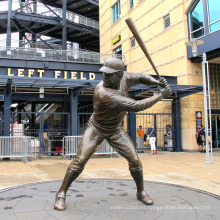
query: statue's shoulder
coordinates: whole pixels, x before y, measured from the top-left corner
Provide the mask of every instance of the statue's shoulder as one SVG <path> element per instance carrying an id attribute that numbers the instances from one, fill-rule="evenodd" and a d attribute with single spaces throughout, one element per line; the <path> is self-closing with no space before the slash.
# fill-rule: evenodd
<path id="1" fill-rule="evenodd" d="M 106 91 L 105 87 L 104 87 L 102 82 L 100 82 L 96 87 L 94 93 L 95 96 L 103 96 L 106 92 Z"/>
<path id="2" fill-rule="evenodd" d="M 131 79 L 132 75 L 133 74 L 125 71 L 124 72 L 123 76 L 124 80 Z"/>
<path id="3" fill-rule="evenodd" d="M 123 78 L 121 80 L 120 87 L 123 88 L 127 89 L 129 86 L 128 87 L 131 77 L 131 73 L 129 73 L 125 71 L 124 70 Z"/>
<path id="4" fill-rule="evenodd" d="M 115 93 L 115 91 L 111 89 L 107 88 L 104 87 L 103 84 L 98 84 L 95 90 L 94 95 L 95 99 L 100 101 L 103 102 L 109 102 L 114 97 Z"/>
<path id="5" fill-rule="evenodd" d="M 104 88 L 103 85 L 102 80 L 96 87 L 94 92 L 98 94 L 101 93 Z"/>

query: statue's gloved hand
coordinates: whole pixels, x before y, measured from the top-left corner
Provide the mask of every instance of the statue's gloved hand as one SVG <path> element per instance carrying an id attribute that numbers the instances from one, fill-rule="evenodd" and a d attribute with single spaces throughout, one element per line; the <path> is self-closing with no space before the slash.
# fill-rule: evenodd
<path id="1" fill-rule="evenodd" d="M 162 76 L 159 80 L 160 84 L 160 86 L 164 88 L 168 85 L 167 80 L 163 77 Z"/>
<path id="2" fill-rule="evenodd" d="M 169 85 L 167 84 L 165 88 L 164 88 L 160 91 L 162 98 L 166 98 L 170 96 L 171 96 L 172 93 Z"/>

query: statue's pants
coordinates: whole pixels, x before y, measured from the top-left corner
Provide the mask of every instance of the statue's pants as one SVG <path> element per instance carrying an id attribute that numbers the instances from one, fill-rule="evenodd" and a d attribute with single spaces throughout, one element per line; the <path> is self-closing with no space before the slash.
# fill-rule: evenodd
<path id="1" fill-rule="evenodd" d="M 135 147 L 132 141 L 126 132 L 121 128 L 116 129 L 115 131 L 109 134 L 104 134 L 98 131 L 94 126 L 90 125 L 86 128 L 86 129 L 82 137 L 81 141 L 79 145 L 77 156 L 70 164 L 69 167 L 69 172 L 71 169 L 72 173 L 81 173 L 83 170 L 86 163 L 89 159 L 95 152 L 98 148 L 104 139 L 106 139 L 110 145 L 112 147 L 122 156 L 128 161 L 129 165 L 129 169 L 131 173 L 132 177 L 137 176 L 142 179 L 142 165 L 140 161 L 136 152 Z"/>

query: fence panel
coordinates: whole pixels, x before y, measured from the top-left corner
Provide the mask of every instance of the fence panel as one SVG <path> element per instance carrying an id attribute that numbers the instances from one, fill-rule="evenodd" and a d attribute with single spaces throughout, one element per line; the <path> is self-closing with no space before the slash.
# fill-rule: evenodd
<path id="1" fill-rule="evenodd" d="M 145 133 L 147 133 L 148 129 L 148 128 L 153 127 L 156 132 L 156 141 L 157 149 L 172 150 L 174 146 L 173 145 L 173 134 L 174 130 L 173 125 L 173 114 L 171 113 L 136 113 L 136 127 L 138 128 L 140 124 L 142 126 Z M 149 142 L 145 142 L 143 148 L 137 148 L 137 150 L 144 150 L 150 148 L 150 146 Z M 136 146 L 138 146 L 138 137 L 136 140 Z"/>
<path id="2" fill-rule="evenodd" d="M 78 155 L 77 154 L 79 144 L 81 140 L 81 136 L 67 136 L 63 138 L 63 149 L 62 153 L 63 157 L 74 156 Z M 112 156 L 114 154 L 118 156 L 118 153 L 110 146 L 106 140 L 104 140 L 98 149 L 94 154 L 95 155 L 110 155 Z"/>
<path id="3" fill-rule="evenodd" d="M 3 134 L 3 114 L 4 113 L 0 112 L 0 136 L 4 135 Z"/>
<path id="4" fill-rule="evenodd" d="M 20 136 L 13 137 L 9 136 L 2 136 L 4 137 L 0 137 L 0 158 L 6 158 L 21 157 L 21 158 L 28 157 L 36 157 L 36 151 L 35 144 L 36 140 L 34 137 Z"/>
<path id="5" fill-rule="evenodd" d="M 35 143 L 36 152 L 41 156 L 45 156 L 58 155 L 62 153 L 62 141 L 64 137 L 69 135 L 70 118 L 69 113 L 59 112 L 16 112 L 12 114 L 12 122 L 13 126 L 11 126 L 11 136 L 15 137 L 20 136 L 30 136 L 36 138 Z M 55 105 L 50 105 L 49 108 L 53 110 L 58 107 Z"/>
<path id="6" fill-rule="evenodd" d="M 88 122 L 90 117 L 91 117 L 92 113 L 83 113 L 85 112 L 81 113 L 82 112 L 78 113 L 78 135 L 82 135 L 82 134 L 86 128 Z"/>
<path id="7" fill-rule="evenodd" d="M 81 139 L 81 136 L 67 136 L 63 138 L 63 142 L 62 155 L 65 156 L 76 156 L 77 154 L 78 147 Z"/>

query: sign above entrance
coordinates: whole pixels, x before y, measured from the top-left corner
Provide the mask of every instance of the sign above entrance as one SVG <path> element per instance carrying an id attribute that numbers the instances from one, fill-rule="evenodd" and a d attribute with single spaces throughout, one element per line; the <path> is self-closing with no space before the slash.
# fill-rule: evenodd
<path id="1" fill-rule="evenodd" d="M 96 73 L 92 72 L 87 72 L 71 71 L 53 70 L 37 69 L 32 69 L 14 68 L 7 68 L 6 73 L 5 75 L 13 77 L 13 76 L 20 77 L 29 77 L 27 78 L 35 77 L 42 78 L 47 77 L 57 79 L 61 78 L 63 79 L 82 80 L 96 80 Z"/>
<path id="2" fill-rule="evenodd" d="M 202 111 L 197 111 L 195 112 L 196 122 L 196 131 L 200 130 L 202 123 Z"/>

